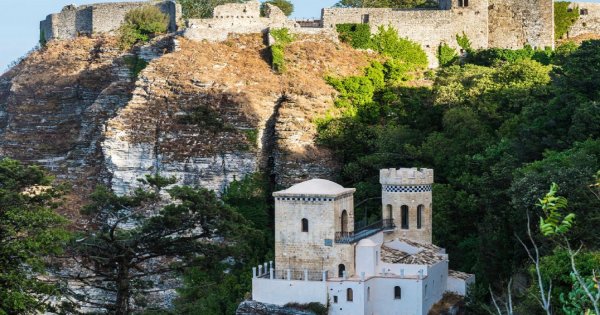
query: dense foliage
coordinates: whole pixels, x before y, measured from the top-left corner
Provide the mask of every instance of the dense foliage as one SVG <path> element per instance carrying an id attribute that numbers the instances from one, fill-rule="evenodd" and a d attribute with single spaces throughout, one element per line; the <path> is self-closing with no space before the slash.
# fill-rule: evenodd
<path id="1" fill-rule="evenodd" d="M 577 6 L 571 9 L 569 7 L 571 2 L 559 1 L 554 3 L 554 12 L 555 34 L 555 39 L 561 39 L 568 32 L 570 28 L 579 18 L 580 14 L 579 10 Z"/>
<path id="2" fill-rule="evenodd" d="M 371 47 L 371 30 L 369 24 L 347 23 L 345 24 L 337 24 L 336 27 L 340 41 L 350 44 L 353 47 L 359 49 L 367 49 Z"/>
<path id="3" fill-rule="evenodd" d="M 143 7 L 134 9 L 130 11 L 126 14 L 124 23 L 119 30 L 120 36 L 120 45 L 122 49 L 127 49 L 139 42 L 146 42 L 154 36 L 167 32 L 169 21 L 168 16 L 160 11 L 160 9 L 155 6 L 148 5 Z"/>
<path id="4" fill-rule="evenodd" d="M 161 280 L 161 274 L 173 277 L 175 271 L 192 266 L 196 267 L 206 260 L 215 263 L 228 257 L 237 257 L 239 263 L 245 262 L 240 252 L 244 251 L 244 245 L 256 238 L 256 233 L 242 216 L 218 199 L 213 191 L 176 186 L 166 190 L 170 197 L 167 204 L 160 193 L 164 188 L 174 183 L 174 179 L 158 176 L 148 176 L 141 182 L 147 187 L 137 189 L 132 195 L 118 196 L 105 188 L 99 188 L 91 197 L 93 202 L 83 210 L 89 217 L 89 229 L 75 239 L 70 248 L 74 260 L 87 272 L 73 271 L 68 275 L 70 279 L 81 282 L 83 292 L 74 295 L 83 305 L 107 310 L 115 314 L 130 314 L 135 310 L 132 305 L 145 305 L 147 296 L 145 292 L 154 290 Z M 94 292 L 104 292 L 105 298 L 95 298 Z"/>
<path id="5" fill-rule="evenodd" d="M 330 79 L 331 84 L 340 92 L 336 105 L 353 109 L 340 115 L 330 115 L 319 121 L 319 142 L 335 151 L 344 164 L 339 180 L 345 186 L 357 187 L 357 201 L 379 196 L 378 168 L 409 166 L 431 167 L 435 169 L 434 202 L 434 241 L 449 250 L 452 268 L 476 273 L 478 277 L 475 299 L 484 303 L 488 298 L 487 286 L 498 287 L 504 285 L 498 279 L 508 279 L 518 271 L 528 269 L 523 248 L 516 242 L 515 235 L 524 235 L 526 220 L 525 210 L 540 217 L 541 211 L 535 204 L 545 193 L 552 182 L 556 182 L 569 202 L 569 210 L 578 218 L 569 235 L 572 242 L 583 242 L 588 250 L 597 250 L 600 244 L 595 231 L 600 221 L 600 200 L 593 197 L 588 187 L 600 167 L 600 105 L 600 65 L 600 45 L 600 41 L 587 41 L 574 51 L 571 46 L 553 53 L 528 48 L 510 53 L 496 50 L 471 52 L 479 55 L 480 65 L 471 64 L 468 57 L 465 64 L 446 67 L 438 71 L 432 86 L 409 86 L 390 81 L 387 76 L 376 75 L 380 65 L 371 65 L 362 76 Z M 380 214 L 379 205 L 375 202 L 364 202 L 366 217 L 357 219 L 375 220 Z M 541 244 L 543 252 L 551 252 L 555 243 L 545 241 Z M 474 306 L 472 313 L 483 312 Z M 553 303 L 560 303 L 555 295 Z"/>
<path id="6" fill-rule="evenodd" d="M 438 47 L 438 51 L 437 56 L 439 65 L 442 67 L 448 66 L 453 64 L 457 62 L 459 57 L 458 54 L 455 49 L 454 49 L 447 44 L 443 43 Z"/>
<path id="7" fill-rule="evenodd" d="M 24 166 L 13 160 L 3 158 L 0 162 L 0 314 L 33 314 L 49 310 L 49 299 L 61 294 L 57 283 L 36 276 L 46 275 L 47 269 L 46 256 L 60 254 L 68 236 L 65 230 L 66 220 L 54 212 L 56 198 L 60 196 L 62 188 L 52 186 L 52 180 L 40 168 L 32 166 Z"/>

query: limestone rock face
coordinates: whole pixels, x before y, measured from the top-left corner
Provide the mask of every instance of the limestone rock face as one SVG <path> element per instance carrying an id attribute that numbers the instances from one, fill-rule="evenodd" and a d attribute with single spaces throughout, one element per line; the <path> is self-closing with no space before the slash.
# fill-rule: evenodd
<path id="1" fill-rule="evenodd" d="M 324 80 L 325 75 L 343 76 L 357 74 L 369 63 L 367 53 L 314 36 L 300 37 L 285 50 L 288 71 L 280 76 L 271 70 L 268 50 L 261 36 L 257 34 L 233 38 L 221 43 L 197 42 L 166 36 L 132 52 L 119 51 L 116 39 L 109 37 L 93 38 L 81 37 L 73 40 L 51 41 L 46 48 L 33 53 L 18 65 L 0 77 L 0 155 L 45 166 L 60 178 L 73 183 L 73 193 L 69 200 L 75 213 L 89 192 L 99 183 L 109 185 L 118 193 L 127 193 L 137 186 L 137 179 L 147 174 L 158 172 L 164 175 L 177 177 L 181 184 L 201 186 L 220 191 L 235 179 L 257 171 L 269 172 L 275 184 L 286 186 L 314 177 L 332 178 L 337 171 L 338 164 L 331 152 L 315 144 L 316 128 L 314 120 L 332 110 L 335 91 Z M 143 60 L 148 63 L 136 77 L 131 71 L 131 60 Z"/>
<path id="2" fill-rule="evenodd" d="M 238 307 L 236 311 L 236 315 L 315 315 L 315 313 L 308 311 L 304 311 L 288 308 L 282 307 L 275 305 L 262 303 L 254 301 L 243 301 Z"/>

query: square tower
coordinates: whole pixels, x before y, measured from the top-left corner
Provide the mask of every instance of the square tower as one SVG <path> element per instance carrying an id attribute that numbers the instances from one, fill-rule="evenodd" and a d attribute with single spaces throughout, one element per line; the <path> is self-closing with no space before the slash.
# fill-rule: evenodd
<path id="1" fill-rule="evenodd" d="M 433 173 L 433 169 L 400 168 L 402 169 L 386 169 L 380 170 L 380 182 L 382 186 L 382 215 L 383 219 L 392 219 L 395 224 L 395 229 L 386 231 L 385 236 L 385 240 L 392 240 L 398 238 L 403 238 L 422 243 L 432 243 L 432 195 Z"/>
<path id="2" fill-rule="evenodd" d="M 274 193 L 275 203 L 275 261 L 277 269 L 328 271 L 329 277 L 337 277 L 340 273 L 340 269 L 352 275 L 354 268 L 353 245 L 335 242 L 336 234 L 352 233 L 354 229 L 354 211 L 353 188 L 345 188 L 331 181 L 319 179 L 314 179 L 293 186 L 285 190 Z"/>

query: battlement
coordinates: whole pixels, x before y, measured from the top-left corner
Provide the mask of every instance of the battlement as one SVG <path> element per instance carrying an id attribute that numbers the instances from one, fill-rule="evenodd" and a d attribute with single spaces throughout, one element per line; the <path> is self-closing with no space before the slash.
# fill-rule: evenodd
<path id="1" fill-rule="evenodd" d="M 395 169 L 384 169 L 380 170 L 380 183 L 383 185 L 431 185 L 434 181 L 433 173 L 433 169 L 427 169 L 407 168 Z"/>
<path id="2" fill-rule="evenodd" d="M 153 5 L 169 16 L 169 31 L 173 32 L 177 30 L 179 22 L 182 16 L 181 6 L 173 0 L 166 1 L 121 2 L 113 3 L 102 3 L 78 6 L 72 5 L 66 6 L 58 13 L 48 15 L 45 20 L 40 22 L 40 31 L 44 40 L 59 39 L 67 39 L 74 38 L 80 35 L 90 35 L 100 33 L 108 33 L 116 31 L 122 24 L 127 13 L 132 10 L 138 8 L 148 5 Z"/>

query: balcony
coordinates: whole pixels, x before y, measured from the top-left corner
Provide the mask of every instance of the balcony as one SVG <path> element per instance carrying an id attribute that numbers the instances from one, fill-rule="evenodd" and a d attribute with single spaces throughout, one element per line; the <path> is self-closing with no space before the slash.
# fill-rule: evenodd
<path id="1" fill-rule="evenodd" d="M 342 244 L 350 244 L 355 243 L 363 239 L 373 235 L 381 231 L 386 231 L 393 230 L 395 227 L 393 219 L 385 219 L 373 223 L 369 225 L 359 228 L 354 231 L 350 232 L 336 232 L 335 237 L 335 242 Z"/>

